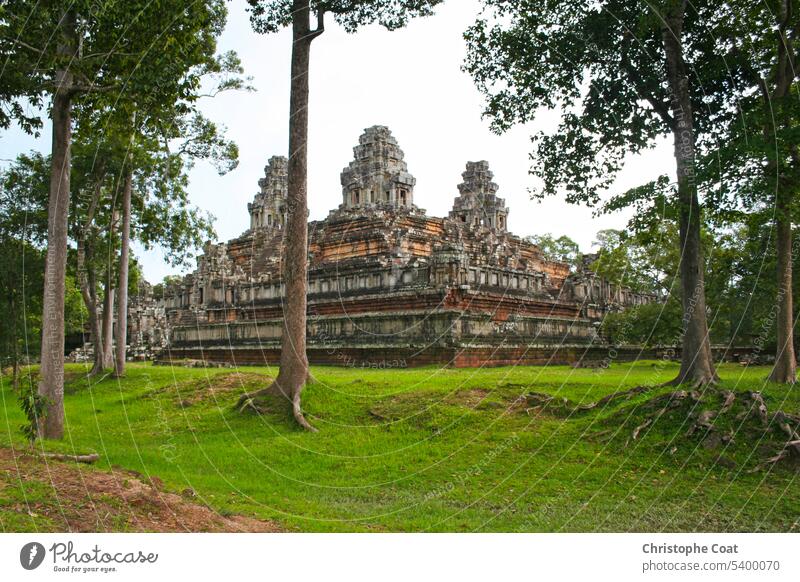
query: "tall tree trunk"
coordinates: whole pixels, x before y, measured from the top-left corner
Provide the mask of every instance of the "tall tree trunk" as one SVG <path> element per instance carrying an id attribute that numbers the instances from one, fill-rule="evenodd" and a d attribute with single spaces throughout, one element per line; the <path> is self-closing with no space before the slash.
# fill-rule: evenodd
<path id="1" fill-rule="evenodd" d="M 128 288 L 130 226 L 131 216 L 132 170 L 128 164 L 126 168 L 123 191 L 123 200 L 121 242 L 117 307 L 116 351 L 115 374 L 118 378 L 123 376 L 125 371 L 127 332 Z"/>
<path id="2" fill-rule="evenodd" d="M 19 349 L 18 326 L 18 315 L 16 307 L 15 293 L 13 290 L 10 294 L 10 313 L 12 320 L 12 340 L 13 344 L 12 353 L 12 391 L 17 392 L 19 388 Z"/>
<path id="3" fill-rule="evenodd" d="M 18 353 L 14 353 L 14 360 L 12 366 L 12 391 L 16 393 L 19 389 L 20 377 L 20 369 Z"/>
<path id="4" fill-rule="evenodd" d="M 776 185 L 776 227 L 778 262 L 776 303 L 778 308 L 776 326 L 776 353 L 775 364 L 769 377 L 770 381 L 794 384 L 796 380 L 796 370 L 797 366 L 794 344 L 794 338 L 792 250 L 792 210 L 794 191 L 794 185 L 780 174 L 786 171 L 783 167 L 790 162 L 778 163 L 771 168 L 778 170 Z M 793 40 L 789 33 L 793 21 L 797 22 L 792 2 L 785 0 L 779 4 L 777 27 L 777 60 L 775 70 L 775 87 L 772 99 L 766 99 L 764 104 L 765 112 L 777 107 L 783 124 L 782 131 L 791 131 L 794 121 L 788 112 L 792 106 L 788 101 L 792 99 L 790 92 L 796 76 Z M 800 159 L 797 143 L 789 143 L 791 161 L 795 168 L 800 167 Z M 764 82 L 762 95 L 769 97 L 768 88 Z M 766 126 L 767 133 L 774 128 Z"/>
<path id="5" fill-rule="evenodd" d="M 65 333 L 64 307 L 71 163 L 71 114 L 73 77 L 68 68 L 56 72 L 56 89 L 54 93 L 52 107 L 52 123 L 53 127 L 51 173 L 48 210 L 48 234 L 44 281 L 40 382 L 38 388 L 38 393 L 47 399 L 46 416 L 38 422 L 38 431 L 43 438 L 62 439 L 64 430 L 63 394 L 64 390 L 64 357 Z M 74 57 L 77 53 L 77 31 L 75 14 L 68 9 L 60 22 L 59 54 L 65 57 Z"/>
<path id="6" fill-rule="evenodd" d="M 80 290 L 85 305 L 87 309 L 90 329 L 93 346 L 93 366 L 88 375 L 93 376 L 103 371 L 102 342 L 102 335 L 101 324 L 98 312 L 96 285 L 96 278 L 94 274 L 93 257 L 93 243 L 89 239 L 95 214 L 101 196 L 104 173 L 102 170 L 96 182 L 92 198 L 88 208 L 85 222 L 77 236 L 77 266 Z"/>
<path id="7" fill-rule="evenodd" d="M 86 241 L 83 234 L 77 241 L 77 264 L 79 279 L 79 284 L 82 298 L 87 309 L 89 324 L 93 346 L 93 366 L 89 375 L 95 375 L 103 371 L 102 352 L 102 335 L 96 300 L 96 293 L 92 290 L 93 283 L 91 282 L 93 278 L 88 274 L 87 258 Z"/>
<path id="8" fill-rule="evenodd" d="M 324 11 L 317 12 L 317 29 L 311 30 L 309 21 L 310 13 L 309 0 L 293 0 L 292 24 L 293 36 L 291 67 L 287 217 L 284 233 L 284 249 L 281 263 L 285 292 L 283 307 L 283 323 L 279 374 L 271 386 L 255 394 L 246 394 L 239 400 L 240 404 L 262 393 L 271 393 L 287 399 L 291 403 L 293 415 L 298 424 L 306 430 L 315 431 L 305 418 L 301 406 L 301 393 L 309 377 L 309 370 L 306 347 L 307 295 L 307 214 L 307 153 L 310 45 L 312 41 L 324 31 Z"/>
<path id="9" fill-rule="evenodd" d="M 777 267 L 778 289 L 776 300 L 778 311 L 776 323 L 776 331 L 777 347 L 775 364 L 769 378 L 772 382 L 791 383 L 796 383 L 796 360 L 793 337 L 794 325 L 792 289 L 793 285 L 792 256 L 791 193 L 779 183 L 776 199 L 776 227 L 778 263 Z"/>
<path id="10" fill-rule="evenodd" d="M 102 335 L 102 323 L 98 311 L 99 303 L 97 293 L 97 279 L 94 264 L 94 250 L 93 245 L 91 242 L 87 247 L 86 258 L 87 256 L 87 276 L 90 292 L 90 299 L 91 303 L 94 307 L 94 316 L 97 326 L 96 330 L 93 329 L 94 338 L 93 363 L 92 374 L 96 374 L 101 373 L 104 369 L 104 365 L 102 349 L 103 338 Z"/>
<path id="11" fill-rule="evenodd" d="M 114 365 L 113 340 L 113 316 L 115 293 L 114 287 L 113 272 L 114 242 L 117 218 L 117 214 L 116 210 L 112 210 L 111 221 L 108 234 L 109 244 L 109 249 L 107 257 L 106 272 L 104 287 L 103 319 L 102 330 L 102 338 L 103 342 L 102 353 L 103 365 L 104 369 L 112 369 Z"/>
<path id="12" fill-rule="evenodd" d="M 700 205 L 697 194 L 695 171 L 695 139 L 693 127 L 693 114 L 689 91 L 689 81 L 683 56 L 682 33 L 685 8 L 685 1 L 678 0 L 672 3 L 671 10 L 666 16 L 666 27 L 662 35 L 666 59 L 668 82 L 672 97 L 671 105 L 674 122 L 673 133 L 678 185 L 680 239 L 681 249 L 680 271 L 683 314 L 683 333 L 680 373 L 672 382 L 678 384 L 686 382 L 698 385 L 714 384 L 718 379 L 712 357 L 708 330 L 704 283 L 704 263 L 700 237 L 701 227 Z"/>
<path id="13" fill-rule="evenodd" d="M 115 294 L 115 290 L 111 281 L 106 281 L 104 286 L 105 292 L 104 291 L 102 326 L 101 336 L 102 340 L 101 353 L 102 365 L 103 369 L 113 369 L 114 365 L 113 342 L 113 315 Z M 111 275 L 107 273 L 107 278 L 110 279 Z"/>

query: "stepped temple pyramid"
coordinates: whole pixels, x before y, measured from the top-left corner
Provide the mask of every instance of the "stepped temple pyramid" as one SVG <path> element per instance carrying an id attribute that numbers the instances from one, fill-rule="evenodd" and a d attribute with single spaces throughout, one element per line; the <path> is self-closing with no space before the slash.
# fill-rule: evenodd
<path id="1" fill-rule="evenodd" d="M 567 264 L 547 259 L 536 245 L 507 231 L 508 210 L 486 161 L 468 162 L 448 217 L 431 217 L 415 204 L 415 178 L 409 171 L 397 141 L 385 126 L 367 128 L 354 149 L 354 159 L 341 173 L 342 203 L 324 219 L 309 224 L 308 323 L 309 358 L 311 362 L 370 367 L 446 364 L 466 366 L 569 362 L 581 359 L 589 350 L 604 349 L 597 332 L 598 323 L 605 313 L 653 300 L 606 282 L 586 269 L 572 274 Z M 252 203 L 248 205 L 251 226 L 241 236 L 223 244 L 207 244 L 196 271 L 166 290 L 164 300 L 168 340 L 159 357 L 163 361 L 189 359 L 246 364 L 276 363 L 279 357 L 284 289 L 281 276 L 281 251 L 287 207 L 287 158 L 271 157 Z"/>

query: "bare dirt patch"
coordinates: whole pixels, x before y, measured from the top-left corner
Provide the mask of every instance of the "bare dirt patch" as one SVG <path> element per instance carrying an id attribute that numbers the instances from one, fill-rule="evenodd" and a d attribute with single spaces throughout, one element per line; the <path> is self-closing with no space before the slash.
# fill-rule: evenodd
<path id="1" fill-rule="evenodd" d="M 179 393 L 180 404 L 189 406 L 205 402 L 221 403 L 225 401 L 226 397 L 232 394 L 240 395 L 255 389 L 268 386 L 274 379 L 270 376 L 261 374 L 236 372 L 224 374 L 213 377 L 209 380 L 197 381 L 176 387 Z"/>
<path id="2" fill-rule="evenodd" d="M 491 392 L 490 390 L 481 388 L 473 388 L 471 389 L 460 390 L 448 396 L 445 402 L 448 404 L 455 404 L 465 406 L 471 408 L 475 408 L 483 402 Z"/>
<path id="3" fill-rule="evenodd" d="M 276 532 L 282 530 L 276 523 L 243 516 L 224 516 L 205 506 L 192 502 L 180 495 L 163 491 L 159 478 L 153 478 L 148 484 L 134 472 L 118 469 L 107 471 L 68 462 L 55 461 L 30 454 L 26 451 L 0 448 L 0 492 L 5 495 L 15 488 L 19 494 L 22 490 L 48 491 L 46 495 L 20 495 L 19 502 L 11 507 L 13 511 L 28 515 L 35 520 L 42 517 L 42 530 L 81 532 L 141 531 L 150 532 Z"/>
<path id="4" fill-rule="evenodd" d="M 163 394 L 172 397 L 178 406 L 191 406 L 204 403 L 222 404 L 232 395 L 239 395 L 270 385 L 274 378 L 269 375 L 238 371 L 229 373 L 216 374 L 205 378 L 195 378 L 176 382 L 164 385 L 142 394 L 139 398 L 160 398 Z"/>

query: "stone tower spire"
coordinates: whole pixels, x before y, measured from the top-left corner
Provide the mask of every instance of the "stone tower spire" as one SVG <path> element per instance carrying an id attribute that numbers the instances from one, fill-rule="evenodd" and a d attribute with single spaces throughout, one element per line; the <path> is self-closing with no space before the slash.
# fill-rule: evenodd
<path id="1" fill-rule="evenodd" d="M 343 199 L 342 208 L 348 208 L 381 205 L 400 207 L 413 207 L 413 191 L 416 180 L 407 170 L 403 152 L 387 127 L 381 126 L 374 126 L 365 130 L 359 139 L 359 144 L 354 149 L 354 160 L 341 172 L 341 182 Z"/>
<path id="2" fill-rule="evenodd" d="M 248 210 L 250 214 L 250 228 L 273 228 L 282 229 L 286 218 L 286 202 L 288 187 L 288 159 L 283 156 L 272 156 L 265 167 L 265 177 L 257 181 L 261 191 L 256 194 L 253 202 L 248 204 Z"/>
<path id="3" fill-rule="evenodd" d="M 509 210 L 505 205 L 505 200 L 495 195 L 500 187 L 492 181 L 494 175 L 489 169 L 489 165 L 487 161 L 467 162 L 466 169 L 462 174 L 463 182 L 458 185 L 460 195 L 455 199 L 453 209 L 449 214 L 450 218 L 466 223 L 472 226 L 483 226 L 503 232 L 507 230 L 507 219 Z"/>

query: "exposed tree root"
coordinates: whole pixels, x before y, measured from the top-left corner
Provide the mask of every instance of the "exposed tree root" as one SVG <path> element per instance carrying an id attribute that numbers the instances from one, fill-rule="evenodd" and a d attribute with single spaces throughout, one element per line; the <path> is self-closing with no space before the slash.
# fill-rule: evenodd
<path id="1" fill-rule="evenodd" d="M 723 405 L 720 410 L 720 414 L 728 412 L 732 407 L 735 400 L 735 394 L 731 391 L 723 391 L 724 399 Z"/>
<path id="2" fill-rule="evenodd" d="M 653 386 L 637 386 L 630 389 L 613 393 L 605 396 L 597 401 L 587 404 L 576 404 L 563 397 L 555 397 L 548 394 L 533 392 L 529 393 L 524 397 L 529 407 L 525 408 L 529 416 L 533 412 L 537 412 L 547 407 L 552 407 L 570 414 L 585 412 L 592 410 L 617 400 L 627 400 L 633 397 L 651 390 Z"/>
<path id="3" fill-rule="evenodd" d="M 748 397 L 752 400 L 753 404 L 750 410 L 755 409 L 760 419 L 764 425 L 767 425 L 768 419 L 767 407 L 763 399 L 762 395 L 758 392 L 754 392 L 750 391 L 752 392 L 748 392 Z"/>
<path id="4" fill-rule="evenodd" d="M 675 387 L 680 386 L 694 390 L 717 386 L 720 380 L 716 374 L 711 375 L 704 375 L 700 377 L 694 378 L 687 377 L 686 375 L 680 375 L 672 380 L 662 384 L 662 386 L 671 386 Z"/>
<path id="5" fill-rule="evenodd" d="M 96 453 L 81 455 L 74 455 L 55 453 L 45 453 L 41 453 L 41 456 L 50 459 L 62 461 L 71 461 L 80 463 L 91 464 L 99 460 L 100 455 Z"/>
<path id="6" fill-rule="evenodd" d="M 529 406 L 525 408 L 526 413 L 530 416 L 532 412 L 538 412 L 547 407 L 551 406 L 569 411 L 571 408 L 571 404 L 567 398 L 557 398 L 547 394 L 535 392 L 525 395 L 525 401 Z"/>
<path id="7" fill-rule="evenodd" d="M 688 392 L 681 390 L 652 398 L 647 404 L 647 408 L 658 408 L 657 411 L 647 416 L 641 424 L 634 428 L 631 439 L 636 441 L 641 431 L 657 421 L 661 416 L 669 410 L 680 406 L 681 402 L 686 399 Z"/>
<path id="8" fill-rule="evenodd" d="M 652 386 L 643 385 L 641 386 L 637 386 L 628 390 L 616 392 L 608 395 L 593 403 L 586 405 L 581 405 L 576 408 L 579 410 L 590 410 L 609 403 L 610 402 L 621 399 L 629 399 L 634 396 L 644 393 L 652 389 Z"/>
<path id="9" fill-rule="evenodd" d="M 794 459 L 796 460 L 800 460 L 800 439 L 786 442 L 784 447 L 773 456 L 758 465 L 749 472 L 757 472 L 782 461 Z"/>
<path id="10" fill-rule="evenodd" d="M 241 413 L 250 412 L 261 414 L 268 412 L 275 408 L 269 405 L 275 402 L 280 402 L 286 405 L 290 404 L 293 418 L 302 428 L 311 432 L 319 432 L 305 418 L 301 408 L 300 392 L 296 391 L 295 396 L 290 400 L 277 383 L 276 381 L 266 388 L 253 392 L 242 394 L 233 408 Z"/>
<path id="11" fill-rule="evenodd" d="M 647 418 L 643 423 L 639 425 L 633 430 L 631 439 L 636 440 L 640 432 L 642 430 L 651 424 L 655 420 L 651 418 Z"/>
<path id="12" fill-rule="evenodd" d="M 301 393 L 297 392 L 294 397 L 292 403 L 292 409 L 293 415 L 296 421 L 301 427 L 310 432 L 318 432 L 316 428 L 311 425 L 305 418 L 302 411 L 301 406 L 300 394 Z"/>
<path id="13" fill-rule="evenodd" d="M 234 407 L 239 413 L 244 413 L 250 411 L 260 414 L 266 412 L 268 410 L 257 401 L 261 398 L 267 396 L 267 390 L 260 390 L 255 392 L 247 393 L 242 394 Z"/>
<path id="14" fill-rule="evenodd" d="M 800 417 L 788 414 L 782 411 L 778 411 L 773 415 L 773 419 L 779 427 L 786 433 L 790 440 L 800 440 L 796 427 L 800 427 Z"/>
<path id="15" fill-rule="evenodd" d="M 668 414 L 670 420 L 665 426 L 670 444 L 674 442 L 669 453 L 674 454 L 681 446 L 681 439 L 675 439 L 672 427 L 687 423 L 688 427 L 683 434 L 683 439 L 698 439 L 704 449 L 711 450 L 733 444 L 735 436 L 740 436 L 743 443 L 760 443 L 759 450 L 777 444 L 778 449 L 755 467 L 756 471 L 783 461 L 792 461 L 800 465 L 800 415 L 779 411 L 771 413 L 761 393 L 752 391 L 736 393 L 729 390 L 717 390 L 706 385 L 702 390 L 678 390 L 656 396 L 639 405 L 621 408 L 611 417 L 601 421 L 605 424 L 620 422 L 627 424 L 632 417 L 636 419 L 625 445 L 633 441 L 641 441 L 649 434 L 661 434 L 659 419 Z M 604 430 L 589 436 L 593 439 L 608 441 L 620 432 L 618 428 Z M 736 462 L 719 454 L 714 463 L 730 468 L 736 466 Z M 596 408 L 602 401 L 575 410 Z M 621 396 L 616 394 L 606 398 L 605 402 L 609 402 Z M 599 439 L 603 435 L 607 435 L 609 430 L 613 433 L 609 439 Z M 765 455 L 760 452 L 759 457 L 763 459 Z"/>

